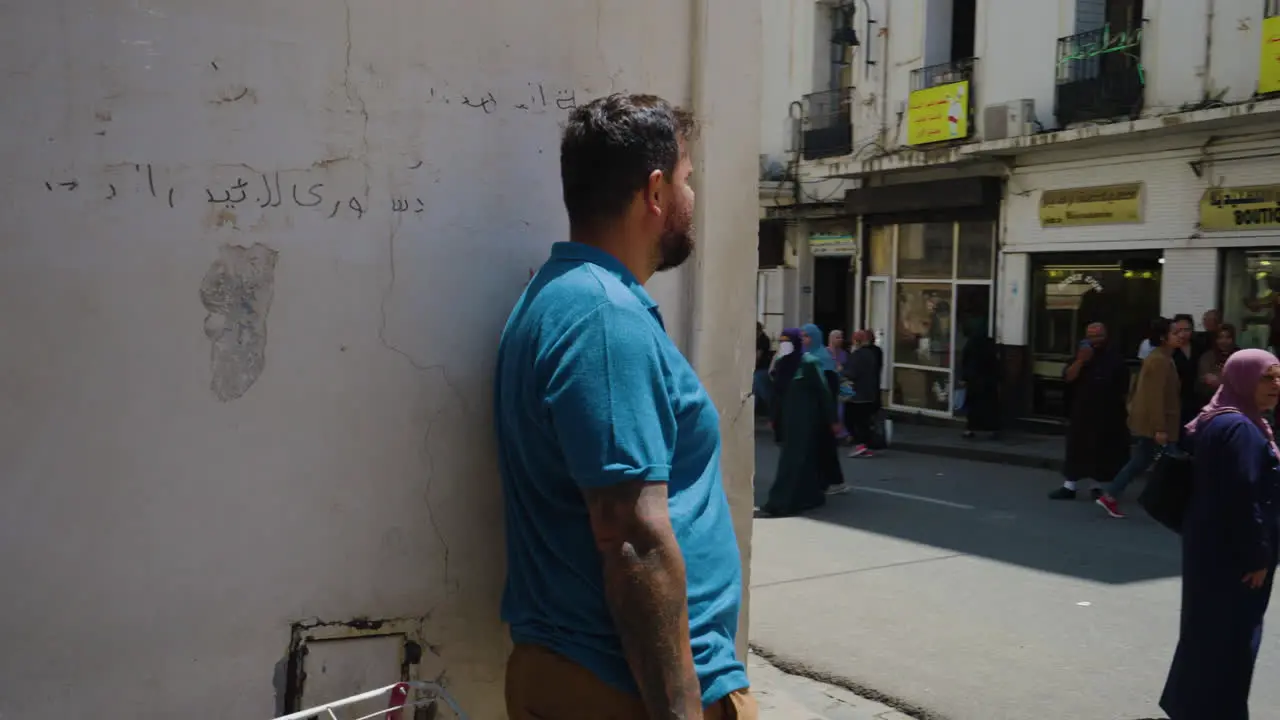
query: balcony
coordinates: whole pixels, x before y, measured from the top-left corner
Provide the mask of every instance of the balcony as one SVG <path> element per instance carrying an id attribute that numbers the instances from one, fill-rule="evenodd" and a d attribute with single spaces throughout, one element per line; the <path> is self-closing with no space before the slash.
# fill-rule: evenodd
<path id="1" fill-rule="evenodd" d="M 847 155 L 852 152 L 852 123 L 851 108 L 852 88 L 841 89 L 814 93 L 803 96 L 804 114 L 802 120 L 801 139 L 801 154 L 804 159 L 809 160 Z"/>
<path id="2" fill-rule="evenodd" d="M 910 90 L 913 92 L 960 82 L 972 82 L 978 58 L 964 58 L 959 60 L 919 68 L 911 71 L 910 76 Z"/>
<path id="3" fill-rule="evenodd" d="M 1144 88 L 1144 74 L 1141 59 L 1141 28 L 1114 33 L 1109 26 L 1059 39 L 1057 45 L 1057 80 L 1055 94 L 1056 115 L 1059 124 L 1064 127 L 1073 123 L 1120 118 L 1136 119 L 1142 111 Z"/>
<path id="4" fill-rule="evenodd" d="M 973 134 L 973 82 L 978 59 L 970 57 L 911 70 L 910 91 L 907 113 L 907 143 L 910 147 L 965 140 Z"/>

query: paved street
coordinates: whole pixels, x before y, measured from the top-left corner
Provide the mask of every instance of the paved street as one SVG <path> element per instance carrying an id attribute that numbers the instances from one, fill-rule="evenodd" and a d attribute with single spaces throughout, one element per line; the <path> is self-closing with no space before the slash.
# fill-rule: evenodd
<path id="1" fill-rule="evenodd" d="M 1052 503 L 1044 497 L 1060 478 L 1047 471 L 892 452 L 867 460 L 843 460 L 847 479 L 859 487 L 806 518 L 756 520 L 753 539 L 751 642 L 784 660 L 900 700 L 946 720 L 1129 720 L 1164 717 L 1156 705 L 1175 642 L 1179 608 L 1178 546 L 1176 537 L 1139 513 L 1137 506 L 1128 520 L 1111 520 L 1087 500 Z M 1252 702 L 1255 720 L 1280 720 L 1280 625 L 1273 622 L 1259 661 Z M 775 472 L 778 448 L 764 435 L 757 436 L 757 503 L 762 501 Z"/>

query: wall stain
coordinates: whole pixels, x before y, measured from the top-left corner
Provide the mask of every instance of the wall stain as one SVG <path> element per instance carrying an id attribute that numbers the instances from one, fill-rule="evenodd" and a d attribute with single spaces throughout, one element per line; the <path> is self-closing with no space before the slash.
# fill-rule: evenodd
<path id="1" fill-rule="evenodd" d="M 204 323 L 204 332 L 211 342 L 211 391 L 220 401 L 227 402 L 240 398 L 253 386 L 265 368 L 267 336 L 266 322 L 274 294 L 274 272 L 279 252 L 260 244 L 249 247 L 224 245 L 202 280 L 199 291 L 201 301 L 208 313 Z"/>

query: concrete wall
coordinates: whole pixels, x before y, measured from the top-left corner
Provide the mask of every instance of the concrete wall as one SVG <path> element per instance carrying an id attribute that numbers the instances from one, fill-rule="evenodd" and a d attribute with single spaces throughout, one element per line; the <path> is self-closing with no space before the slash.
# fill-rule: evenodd
<path id="1" fill-rule="evenodd" d="M 695 106 L 707 131 L 698 159 L 700 250 L 688 268 L 653 283 L 674 337 L 691 352 L 725 418 L 725 472 L 747 559 L 752 463 L 749 412 L 742 413 L 750 380 L 754 257 L 735 250 L 755 229 L 755 148 L 759 143 L 759 15 L 729 0 L 631 2 L 575 0 L 548 5 L 510 0 L 342 1 L 61 0 L 11 6 L 0 34 L 0 88 L 6 98 L 0 142 L 6 210 L 0 214 L 0 397 L 0 543 L 7 549 L 0 561 L 0 717 L 264 718 L 276 713 L 295 622 L 396 618 L 425 644 L 424 676 L 443 675 L 475 718 L 500 718 L 506 635 L 496 616 L 503 569 L 500 496 L 490 437 L 490 376 L 501 323 L 528 276 L 566 230 L 557 181 L 558 124 L 572 104 L 612 90 L 651 91 Z M 362 673 L 372 667 L 396 669 L 392 647 L 324 685 L 353 691 L 396 679 Z"/>

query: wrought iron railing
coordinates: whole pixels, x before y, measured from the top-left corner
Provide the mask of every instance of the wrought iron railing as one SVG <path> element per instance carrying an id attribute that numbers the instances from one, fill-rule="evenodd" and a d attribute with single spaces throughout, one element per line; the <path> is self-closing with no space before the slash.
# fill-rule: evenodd
<path id="1" fill-rule="evenodd" d="M 1057 79 L 1055 96 L 1056 112 L 1059 124 L 1124 117 L 1136 118 L 1142 109 L 1145 80 L 1141 57 L 1142 27 L 1114 31 L 1109 24 L 1101 28 L 1061 38 L 1057 41 Z"/>
<path id="2" fill-rule="evenodd" d="M 963 81 L 972 81 L 978 58 L 965 58 L 945 63 L 941 63 L 912 70 L 910 74 L 910 91 L 915 91 Z"/>
<path id="3" fill-rule="evenodd" d="M 801 137 L 801 151 L 804 158 L 809 160 L 849 154 L 852 150 L 852 88 L 842 88 L 835 90 L 813 93 L 802 97 L 804 110 Z"/>

